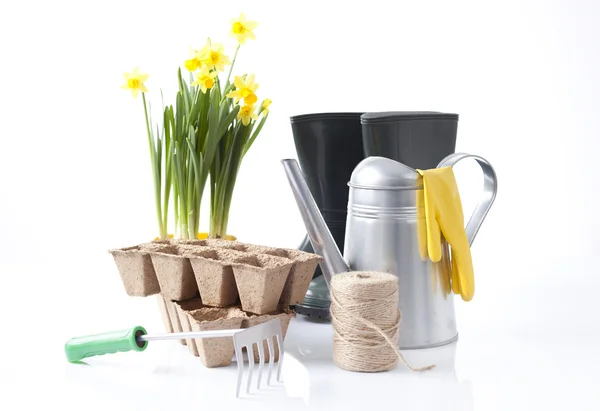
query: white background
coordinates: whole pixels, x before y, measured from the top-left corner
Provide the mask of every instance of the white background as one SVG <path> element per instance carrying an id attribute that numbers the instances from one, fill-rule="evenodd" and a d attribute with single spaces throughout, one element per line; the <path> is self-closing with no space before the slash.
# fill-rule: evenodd
<path id="1" fill-rule="evenodd" d="M 577 403 L 583 409 L 598 409 L 596 396 L 584 388 L 598 382 L 586 366 L 600 365 L 594 348 L 600 335 L 596 253 L 599 243 L 598 156 L 600 153 L 600 4 L 597 1 L 3 1 L 0 6 L 0 399 L 20 401 L 3 410 L 36 403 L 51 391 L 41 375 L 60 382 L 65 377 L 62 343 L 74 335 L 125 327 L 138 323 L 148 328 L 160 327 L 154 300 L 130 298 L 124 293 L 108 249 L 147 241 L 156 235 L 151 176 L 141 99 L 134 99 L 120 87 L 123 73 L 137 66 L 150 75 L 148 96 L 157 108 L 162 88 L 168 103 L 176 90 L 176 69 L 188 57 L 189 46 L 201 47 L 209 35 L 214 41 L 223 41 L 232 55 L 235 41 L 228 37 L 229 19 L 245 11 L 250 19 L 259 21 L 257 39 L 241 48 L 235 73 L 256 72 L 259 98 L 272 98 L 271 115 L 259 138 L 246 157 L 232 203 L 229 232 L 250 243 L 297 247 L 305 231 L 279 161 L 296 157 L 288 117 L 318 111 L 440 110 L 460 114 L 457 149 L 488 158 L 499 176 L 498 197 L 473 246 L 477 294 L 471 303 L 455 300 L 461 340 L 456 366 L 468 374 L 476 364 L 476 375 L 493 375 L 496 371 L 536 388 L 502 391 L 496 385 L 478 391 L 474 376 L 475 403 L 485 404 L 480 409 L 492 409 L 490 403 L 509 406 L 511 395 L 551 407 Z M 459 166 L 458 174 L 466 210 L 477 200 L 477 167 Z M 29 396 L 32 380 L 37 388 L 50 390 L 39 397 Z M 502 354 L 506 360 L 500 372 L 497 363 L 484 360 Z M 526 346 L 539 358 L 513 350 Z M 208 207 L 201 228 L 207 230 Z"/>

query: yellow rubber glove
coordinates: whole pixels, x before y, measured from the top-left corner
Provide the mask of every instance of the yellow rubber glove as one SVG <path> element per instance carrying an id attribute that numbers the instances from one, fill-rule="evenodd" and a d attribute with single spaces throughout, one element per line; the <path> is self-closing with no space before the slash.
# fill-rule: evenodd
<path id="1" fill-rule="evenodd" d="M 416 197 L 417 219 L 417 233 L 418 245 L 419 253 L 421 260 L 425 261 L 428 257 L 427 234 L 427 228 L 425 214 L 425 209 L 424 190 L 416 190 Z M 417 182 L 418 185 L 423 185 L 422 176 L 419 176 L 419 180 Z"/>
<path id="2" fill-rule="evenodd" d="M 474 276 L 470 246 L 464 227 L 464 218 L 461 201 L 453 171 L 451 167 L 444 167 L 427 170 L 417 170 L 423 179 L 423 200 L 425 208 L 425 215 L 427 235 L 427 251 L 432 262 L 439 262 L 442 257 L 442 235 L 451 248 L 452 256 L 452 288 L 455 293 L 460 294 L 464 301 L 470 301 L 474 294 Z"/>

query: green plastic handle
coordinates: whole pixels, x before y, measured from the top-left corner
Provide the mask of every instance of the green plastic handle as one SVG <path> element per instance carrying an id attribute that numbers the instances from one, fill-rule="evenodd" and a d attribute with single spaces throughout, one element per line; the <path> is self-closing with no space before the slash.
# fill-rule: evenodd
<path id="1" fill-rule="evenodd" d="M 136 338 L 146 334 L 146 330 L 141 325 L 130 329 L 72 338 L 65 345 L 65 354 L 69 362 L 78 362 L 85 358 L 101 355 L 119 352 L 136 351 L 144 351 L 148 345 L 148 341 L 141 341 Z"/>

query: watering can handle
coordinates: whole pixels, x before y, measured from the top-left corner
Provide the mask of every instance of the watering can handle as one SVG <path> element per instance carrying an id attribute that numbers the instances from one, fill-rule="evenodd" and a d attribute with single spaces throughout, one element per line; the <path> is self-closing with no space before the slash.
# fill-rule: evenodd
<path id="1" fill-rule="evenodd" d="M 495 199 L 497 191 L 497 179 L 495 171 L 489 162 L 480 156 L 463 153 L 455 153 L 447 156 L 438 164 L 437 168 L 447 167 L 451 167 L 460 161 L 466 158 L 472 158 L 476 160 L 482 169 L 484 177 L 484 184 L 482 197 L 471 216 L 465 228 L 466 234 L 470 245 L 471 245 L 480 227 Z"/>

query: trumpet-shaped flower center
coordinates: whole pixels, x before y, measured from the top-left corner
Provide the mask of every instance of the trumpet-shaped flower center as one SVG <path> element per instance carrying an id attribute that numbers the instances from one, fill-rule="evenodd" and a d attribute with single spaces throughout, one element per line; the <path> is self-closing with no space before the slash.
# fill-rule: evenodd
<path id="1" fill-rule="evenodd" d="M 257 102 L 257 96 L 252 92 L 248 89 L 243 90 L 246 92 L 244 98 L 244 100 L 245 104 L 249 105 L 253 105 L 254 104 Z"/>
<path id="2" fill-rule="evenodd" d="M 219 63 L 221 60 L 221 55 L 220 53 L 215 51 L 211 51 L 210 54 L 210 60 L 213 65 Z"/>
<path id="3" fill-rule="evenodd" d="M 140 83 L 139 79 L 135 78 L 131 78 L 127 80 L 127 86 L 132 89 L 136 89 L 139 87 Z"/>
<path id="4" fill-rule="evenodd" d="M 246 28 L 240 21 L 234 23 L 232 29 L 235 34 L 243 34 L 245 33 L 247 29 Z"/>

